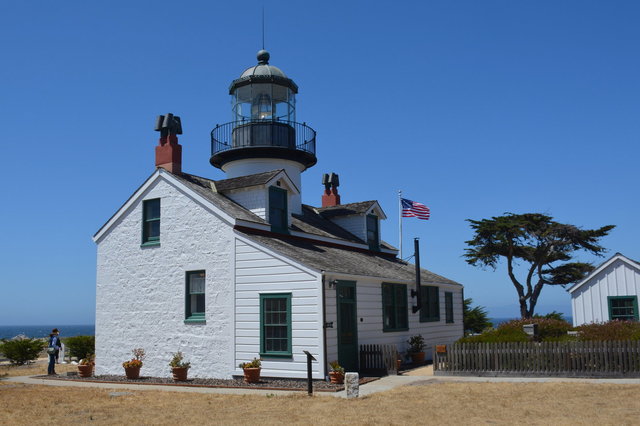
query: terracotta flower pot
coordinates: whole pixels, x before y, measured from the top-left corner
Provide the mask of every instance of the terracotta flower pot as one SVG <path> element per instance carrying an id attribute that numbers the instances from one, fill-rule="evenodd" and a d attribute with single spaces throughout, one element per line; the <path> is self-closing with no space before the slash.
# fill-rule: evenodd
<path id="1" fill-rule="evenodd" d="M 188 372 L 188 368 L 178 367 L 173 367 L 172 370 L 173 375 L 173 379 L 176 381 L 186 381 L 187 379 Z"/>
<path id="2" fill-rule="evenodd" d="M 260 380 L 260 376 L 261 368 L 244 368 L 243 370 L 244 374 L 244 378 L 245 382 L 250 383 L 258 383 Z"/>
<path id="3" fill-rule="evenodd" d="M 397 359 L 399 360 L 396 360 L 397 366 L 397 370 L 398 372 L 401 368 L 402 364 L 402 360 L 401 359 Z"/>
<path id="4" fill-rule="evenodd" d="M 91 377 L 93 374 L 93 365 L 89 364 L 85 365 L 78 365 L 79 375 L 81 377 Z"/>
<path id="5" fill-rule="evenodd" d="M 332 371 L 328 373 L 330 377 L 330 382 L 334 384 L 343 384 L 344 382 L 344 373 L 337 372 L 333 371 Z"/>
<path id="6" fill-rule="evenodd" d="M 413 364 L 420 364 L 424 363 L 425 357 L 425 352 L 418 352 L 416 353 L 412 353 L 410 354 Z"/>
<path id="7" fill-rule="evenodd" d="M 139 379 L 140 373 L 140 368 L 142 367 L 125 367 L 125 372 L 127 379 Z"/>

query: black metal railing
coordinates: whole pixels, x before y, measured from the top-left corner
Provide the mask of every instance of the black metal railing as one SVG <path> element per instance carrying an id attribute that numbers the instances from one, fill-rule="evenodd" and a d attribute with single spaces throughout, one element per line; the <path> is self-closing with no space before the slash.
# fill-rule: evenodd
<path id="1" fill-rule="evenodd" d="M 306 152 L 315 156 L 315 150 L 316 132 L 305 124 L 289 121 L 255 120 L 249 121 L 236 121 L 218 125 L 211 131 L 211 152 L 212 156 L 228 150 L 251 147 L 277 147 Z"/>

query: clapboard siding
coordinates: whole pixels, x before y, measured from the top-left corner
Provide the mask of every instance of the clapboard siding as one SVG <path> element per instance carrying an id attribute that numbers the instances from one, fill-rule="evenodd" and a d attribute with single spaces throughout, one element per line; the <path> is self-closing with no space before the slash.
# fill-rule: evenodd
<path id="1" fill-rule="evenodd" d="M 419 323 L 419 313 L 413 314 L 410 307 L 416 302 L 410 295 L 413 286 L 408 286 L 407 293 L 409 312 L 409 331 L 383 332 L 382 287 L 382 281 L 373 279 L 363 279 L 356 282 L 357 319 L 359 344 L 395 344 L 399 352 L 406 353 L 408 337 L 418 334 L 422 334 L 427 344 L 426 351 L 430 359 L 434 345 L 439 344 L 451 344 L 463 336 L 462 311 L 462 287 L 447 285 L 439 285 L 440 313 L 440 321 Z M 335 289 L 326 289 L 326 302 L 327 321 L 334 323 L 334 329 L 327 329 L 327 360 L 338 359 L 336 293 Z M 454 323 L 446 323 L 445 317 L 445 292 L 453 292 Z M 327 277 L 327 282 L 333 278 Z"/>
<path id="2" fill-rule="evenodd" d="M 330 220 L 364 241 L 366 241 L 366 217 L 359 215 L 351 215 L 353 216 L 339 217 L 331 218 Z"/>
<path id="3" fill-rule="evenodd" d="M 263 359 L 262 368 L 262 375 L 267 376 L 292 377 L 306 377 L 306 357 L 302 351 L 306 350 L 315 355 L 318 360 L 322 360 L 320 355 L 322 346 L 322 323 L 320 277 L 291 261 L 281 258 L 265 249 L 236 238 L 235 277 L 236 302 L 235 319 L 236 326 L 235 341 L 236 365 L 259 356 L 260 346 L 260 294 L 277 293 L 291 293 L 292 345 L 293 357 L 285 359 Z M 320 379 L 324 377 L 323 361 L 314 364 L 313 378 Z"/>
<path id="4" fill-rule="evenodd" d="M 575 326 L 593 322 L 602 322 L 610 320 L 609 316 L 608 301 L 608 296 L 640 296 L 640 268 L 620 255 L 615 255 L 611 263 L 588 278 L 576 290 L 570 289 L 572 296 L 573 322 Z"/>

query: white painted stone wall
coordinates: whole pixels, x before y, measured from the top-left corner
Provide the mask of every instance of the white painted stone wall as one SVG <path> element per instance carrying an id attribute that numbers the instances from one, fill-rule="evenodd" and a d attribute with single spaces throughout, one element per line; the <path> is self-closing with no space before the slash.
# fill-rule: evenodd
<path id="1" fill-rule="evenodd" d="M 178 189 L 162 178 L 151 186 L 139 201 L 134 204 L 98 242 L 97 255 L 96 328 L 96 374 L 123 374 L 122 362 L 131 358 L 131 349 L 142 347 L 147 351 L 147 358 L 141 371 L 142 375 L 170 377 L 169 362 L 174 352 L 182 350 L 192 367 L 189 373 L 191 377 L 229 378 L 235 369 L 233 342 L 234 316 L 233 271 L 233 232 L 229 225 Z M 206 324 L 185 323 L 185 272 L 195 270 L 206 270 Z M 161 198 L 161 220 L 160 247 L 141 247 L 142 199 Z"/>
<path id="2" fill-rule="evenodd" d="M 370 279 L 356 280 L 356 293 L 358 336 L 358 344 L 394 344 L 401 353 L 406 353 L 409 337 L 420 334 L 424 337 L 426 345 L 425 350 L 427 359 L 431 359 L 435 345 L 440 344 L 451 344 L 463 336 L 462 288 L 459 286 L 439 284 L 440 314 L 440 322 L 419 322 L 419 313 L 412 313 L 411 308 L 415 303 L 416 299 L 410 297 L 411 289 L 416 287 L 412 285 L 407 287 L 409 331 L 383 332 L 382 301 L 382 280 Z M 333 322 L 333 328 L 327 329 L 327 361 L 338 360 L 337 331 L 337 317 L 336 292 L 335 288 L 329 289 L 327 283 L 336 278 L 327 276 L 325 280 L 327 322 Z M 454 323 L 446 323 L 445 310 L 445 292 L 453 292 L 453 301 Z M 392 282 L 387 279 L 383 282 Z"/>

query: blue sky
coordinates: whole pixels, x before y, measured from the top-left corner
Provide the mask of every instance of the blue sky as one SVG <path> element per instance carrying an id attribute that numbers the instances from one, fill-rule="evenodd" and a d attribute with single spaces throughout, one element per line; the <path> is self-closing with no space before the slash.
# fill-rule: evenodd
<path id="1" fill-rule="evenodd" d="M 273 64 L 283 69 L 299 86 L 297 117 L 317 130 L 318 164 L 303 174 L 303 202 L 320 204 L 322 172 L 338 172 L 343 203 L 377 198 L 389 217 L 382 227 L 384 240 L 398 244 L 397 191 L 432 208 L 432 221 L 407 220 L 404 224 L 405 247 L 410 247 L 412 237 L 421 237 L 422 266 L 465 284 L 465 295 L 488 308 L 491 316 L 517 316 L 516 294 L 502 267 L 496 273 L 467 266 L 462 256 L 471 231 L 465 219 L 479 219 L 507 213 L 542 212 L 585 228 L 618 225 L 602 243 L 613 253 L 639 258 L 638 144 L 640 140 L 640 2 L 543 1 L 529 2 L 472 0 L 429 2 L 268 2 L 266 10 L 266 44 Z M 92 324 L 95 310 L 95 246 L 90 237 L 153 171 L 157 134 L 153 130 L 155 116 L 171 112 L 182 117 L 183 169 L 188 172 L 219 180 L 225 174 L 209 165 L 209 132 L 216 124 L 231 121 L 228 84 L 255 61 L 255 53 L 261 46 L 261 2 L 33 2 L 3 4 L 1 87 L 2 145 L 0 231 L 0 324 Z M 541 295 L 538 312 L 554 310 L 570 313 L 570 298 L 562 288 L 546 288 Z M 598 263 L 605 260 L 582 254 L 578 259 Z"/>

